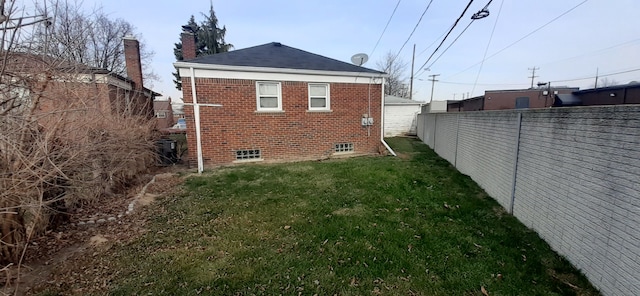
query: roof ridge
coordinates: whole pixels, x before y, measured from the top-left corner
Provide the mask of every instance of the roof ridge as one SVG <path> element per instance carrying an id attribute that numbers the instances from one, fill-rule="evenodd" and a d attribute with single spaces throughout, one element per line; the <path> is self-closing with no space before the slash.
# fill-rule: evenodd
<path id="1" fill-rule="evenodd" d="M 315 70 L 345 72 L 354 72 L 378 74 L 385 74 L 384 72 L 356 65 L 333 58 L 314 53 L 286 45 L 279 42 L 271 42 L 263 44 L 222 53 L 198 57 L 194 59 L 183 61 L 189 63 L 247 67 L 278 68 L 283 68 L 303 70 Z"/>

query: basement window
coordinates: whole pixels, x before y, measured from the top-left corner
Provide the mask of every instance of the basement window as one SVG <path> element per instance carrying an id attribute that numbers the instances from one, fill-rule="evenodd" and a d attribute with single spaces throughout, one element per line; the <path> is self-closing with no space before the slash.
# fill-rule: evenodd
<path id="1" fill-rule="evenodd" d="M 236 155 L 236 160 L 257 160 L 261 159 L 261 150 L 259 149 L 251 149 L 249 150 L 239 150 L 235 151 Z"/>
<path id="2" fill-rule="evenodd" d="M 335 145 L 335 153 L 353 152 L 354 151 L 354 147 L 353 143 L 338 143 L 336 144 Z"/>
<path id="3" fill-rule="evenodd" d="M 159 118 L 166 118 L 166 112 L 164 111 L 159 111 L 156 113 L 156 117 Z"/>

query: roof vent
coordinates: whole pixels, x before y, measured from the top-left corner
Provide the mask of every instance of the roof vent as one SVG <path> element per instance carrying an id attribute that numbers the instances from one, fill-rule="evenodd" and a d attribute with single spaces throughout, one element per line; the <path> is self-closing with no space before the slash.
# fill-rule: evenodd
<path id="1" fill-rule="evenodd" d="M 280 47 L 283 45 L 279 42 L 273 42 L 273 45 L 276 47 Z"/>

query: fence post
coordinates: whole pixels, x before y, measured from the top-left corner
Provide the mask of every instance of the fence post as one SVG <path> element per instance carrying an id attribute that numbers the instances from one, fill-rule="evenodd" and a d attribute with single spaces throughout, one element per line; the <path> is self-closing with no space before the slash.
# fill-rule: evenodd
<path id="1" fill-rule="evenodd" d="M 434 153 L 436 150 L 436 139 L 437 129 L 438 113 L 435 113 L 434 116 L 435 117 L 434 121 L 433 138 L 433 147 Z"/>
<path id="2" fill-rule="evenodd" d="M 457 167 L 457 162 L 458 154 L 457 156 L 458 150 L 459 135 L 460 127 L 460 118 L 461 114 L 456 114 L 456 136 L 454 160 L 454 167 L 458 168 Z"/>
<path id="3" fill-rule="evenodd" d="M 520 136 L 521 132 L 522 112 L 517 112 L 516 133 L 515 143 L 514 164 L 513 162 L 514 170 L 513 168 L 512 186 L 510 208 L 509 212 L 513 215 L 514 211 L 515 195 L 516 187 L 517 173 L 519 154 Z"/>

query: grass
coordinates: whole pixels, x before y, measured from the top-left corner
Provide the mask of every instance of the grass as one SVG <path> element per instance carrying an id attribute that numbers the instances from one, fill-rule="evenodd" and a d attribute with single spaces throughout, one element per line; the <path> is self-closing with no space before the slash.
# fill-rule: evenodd
<path id="1" fill-rule="evenodd" d="M 420 142 L 410 139 L 395 138 L 387 140 L 403 157 L 366 157 L 336 160 L 268 165 L 250 165 L 216 170 L 204 176 L 188 178 L 183 194 L 160 201 L 150 216 L 149 230 L 143 237 L 119 249 L 114 257 L 120 273 L 111 285 L 113 295 L 149 294 L 276 295 L 378 295 L 483 295 L 483 288 L 490 295 L 599 295 L 588 281 L 566 261 L 551 250 L 546 243 L 508 214 L 470 179 L 462 175 Z"/>

